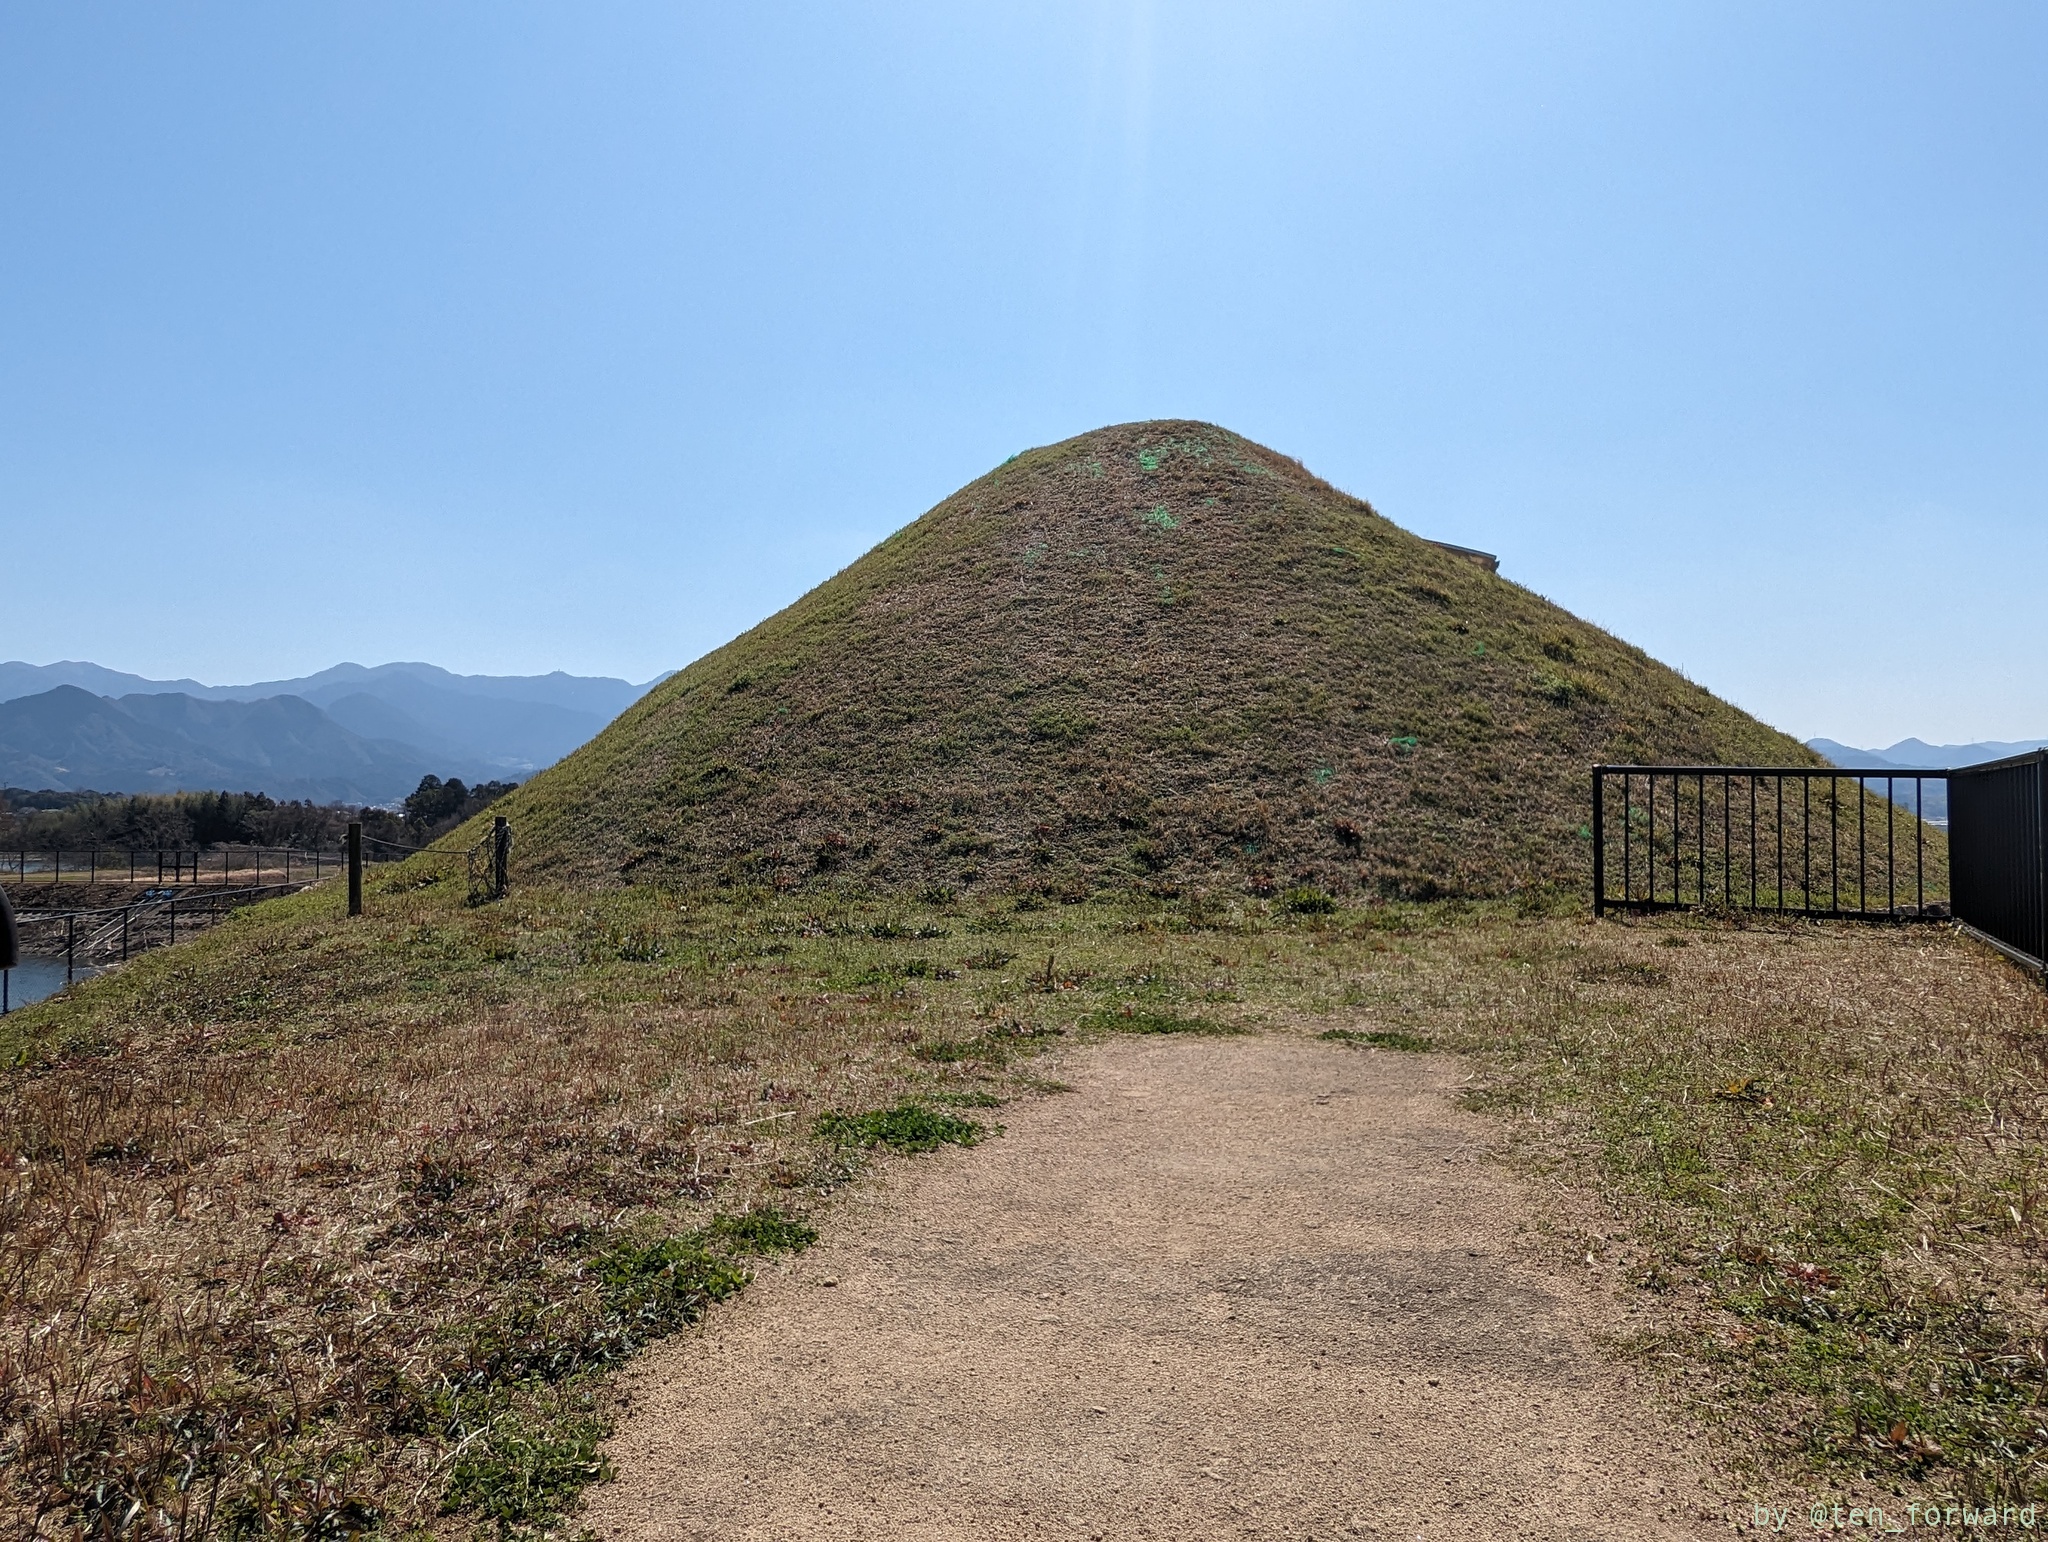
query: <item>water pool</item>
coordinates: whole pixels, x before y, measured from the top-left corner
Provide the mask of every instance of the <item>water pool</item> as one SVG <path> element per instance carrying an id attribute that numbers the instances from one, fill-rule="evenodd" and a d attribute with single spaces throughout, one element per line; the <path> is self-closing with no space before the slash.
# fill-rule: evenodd
<path id="1" fill-rule="evenodd" d="M 66 970 L 63 960 L 24 955 L 18 967 L 6 972 L 6 997 L 9 1008 L 19 1008 L 47 998 L 63 988 L 66 983 Z M 74 970 L 74 979 L 84 979 L 99 971 L 86 967 Z"/>

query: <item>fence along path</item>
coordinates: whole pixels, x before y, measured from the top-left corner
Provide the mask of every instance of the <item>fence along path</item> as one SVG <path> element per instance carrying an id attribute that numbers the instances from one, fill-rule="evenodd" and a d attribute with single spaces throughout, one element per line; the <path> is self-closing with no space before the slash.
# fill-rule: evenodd
<path id="1" fill-rule="evenodd" d="M 310 887 L 310 879 L 296 882 L 235 888 L 168 891 L 125 905 L 58 911 L 24 909 L 13 912 L 22 953 L 65 962 L 67 984 L 79 966 L 95 967 L 126 960 L 132 953 L 174 944 L 181 934 L 188 936 L 211 925 L 233 910 Z"/>
<path id="2" fill-rule="evenodd" d="M 158 847 L 15 848 L 0 855 L 0 874 L 12 868 L 16 883 L 89 883 L 122 881 L 147 882 L 153 869 L 155 884 L 216 882 L 231 883 L 238 868 L 246 875 L 252 869 L 259 884 L 269 869 L 280 870 L 283 882 L 293 882 L 293 865 L 316 881 L 341 864 L 341 856 L 317 848 L 269 847 L 240 843 L 224 843 L 210 848 Z"/>
<path id="3" fill-rule="evenodd" d="M 67 985 L 79 966 L 124 961 L 135 951 L 175 944 L 182 924 L 188 935 L 237 908 L 307 888 L 325 876 L 318 865 L 309 878 L 302 863 L 299 881 L 231 887 L 177 887 L 150 891 L 140 899 L 124 905 L 64 910 L 10 911 L 25 938 L 21 951 L 64 960 Z M 464 862 L 471 904 L 483 904 L 502 898 L 507 890 L 512 836 L 507 820 L 499 815 L 482 838 L 468 848 L 412 847 L 363 836 L 359 825 L 350 825 L 345 863 L 349 879 L 349 914 L 361 914 L 363 847 L 383 848 L 397 861 L 425 858 Z M 0 983 L 0 1012 L 9 1009 L 4 983 Z M 13 967 L 11 954 L 0 973 Z"/>
<path id="4" fill-rule="evenodd" d="M 351 847 L 377 847 L 404 861 L 425 858 L 464 862 L 470 904 L 480 904 L 503 898 L 508 887 L 512 833 L 507 818 L 498 815 L 483 836 L 468 848 L 450 848 L 437 845 L 411 846 L 362 835 L 358 826 L 351 826 Z"/>
<path id="5" fill-rule="evenodd" d="M 2048 754 L 2041 751 L 1977 767 L 1880 773 L 1849 768 L 1601 765 L 1591 771 L 1594 910 L 1716 909 L 1870 921 L 1954 920 L 2027 967 L 2048 974 Z M 1925 814 L 1937 802 L 1948 816 L 1942 824 Z"/>

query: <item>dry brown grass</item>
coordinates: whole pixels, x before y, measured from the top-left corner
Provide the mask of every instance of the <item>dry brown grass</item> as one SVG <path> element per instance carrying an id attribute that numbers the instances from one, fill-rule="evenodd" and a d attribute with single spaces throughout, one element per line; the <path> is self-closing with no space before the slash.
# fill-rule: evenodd
<path id="1" fill-rule="evenodd" d="M 691 900 L 655 890 L 535 892 L 473 910 L 450 883 L 408 889 L 403 873 L 374 881 L 369 919 L 348 923 L 331 889 L 267 907 L 9 1020 L 0 1226 L 0 1502 L 23 1529 L 94 1536 L 341 1535 L 368 1525 L 445 1534 L 545 1522 L 595 1470 L 607 1365 L 728 1294 L 747 1258 L 713 1216 L 820 1210 L 858 1157 L 819 1133 L 819 1115 L 881 1111 L 909 1097 L 955 1118 L 1027 1085 L 1030 1049 L 1063 1033 L 1198 1027 L 1412 1035 L 1475 1057 L 1477 1103 L 1501 1117 L 1529 1171 L 1607 1201 L 1611 1231 L 1559 1240 L 1665 1302 L 1666 1332 L 1636 1347 L 1766 1471 L 1810 1468 L 1953 1492 L 2043 1496 L 2042 1058 L 2048 1015 L 2039 990 L 1975 947 L 1940 931 L 1631 922 L 1395 906 L 1298 915 L 1244 896 L 1103 906 L 832 904 L 759 892 Z"/>
<path id="2" fill-rule="evenodd" d="M 43 1031 L 43 1052 L 8 1082 L 0 1223 L 0 1410 L 8 1429 L 0 1493 L 22 1523 L 95 1535 L 341 1534 L 380 1516 L 385 1526 L 433 1525 L 459 1461 L 575 1421 L 561 1391 L 568 1373 L 606 1362 L 617 1329 L 591 1276 L 625 1239 L 686 1235 L 720 1212 L 764 1204 L 800 1210 L 838 1177 L 838 1163 L 810 1137 L 820 1111 L 871 1106 L 935 1078 L 904 1042 L 918 1003 L 893 988 L 825 994 L 788 980 L 774 936 L 698 924 L 662 902 L 593 907 L 582 897 L 530 899 L 500 914 L 468 911 L 430 892 L 377 897 L 375 919 L 345 931 L 328 896 L 253 918 L 84 988 L 60 1007 L 10 1020 Z"/>
<path id="3" fill-rule="evenodd" d="M 1734 924 L 1671 916 L 1657 921 L 1436 930 L 1352 988 L 1372 1018 L 1474 1053 L 1489 1070 L 1472 1101 L 1508 1121 L 1522 1161 L 1612 1205 L 1616 1231 L 1570 1242 L 1667 1301 L 1667 1331 L 1637 1348 L 1679 1375 L 1683 1396 L 1726 1427 L 1737 1452 L 1757 1465 L 1866 1476 L 1903 1492 L 2040 1500 L 2048 1482 L 2048 995 L 1998 956 L 1941 928 Z"/>

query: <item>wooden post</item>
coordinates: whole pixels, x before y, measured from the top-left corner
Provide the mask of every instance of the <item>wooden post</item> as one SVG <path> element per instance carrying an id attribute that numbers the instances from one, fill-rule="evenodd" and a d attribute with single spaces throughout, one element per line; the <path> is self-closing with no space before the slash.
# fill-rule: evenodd
<path id="1" fill-rule="evenodd" d="M 493 899 L 503 899 L 507 891 L 510 842 L 509 824 L 506 816 L 495 816 L 493 830 Z"/>
<path id="2" fill-rule="evenodd" d="M 362 828 L 360 822 L 351 822 L 347 829 L 348 893 L 348 914 L 352 917 L 362 915 Z"/>

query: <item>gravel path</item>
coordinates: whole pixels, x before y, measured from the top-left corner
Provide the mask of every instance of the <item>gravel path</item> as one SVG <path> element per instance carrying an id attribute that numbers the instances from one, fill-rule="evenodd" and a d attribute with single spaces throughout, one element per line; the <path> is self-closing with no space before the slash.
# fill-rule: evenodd
<path id="1" fill-rule="evenodd" d="M 1727 1533 L 1729 1510 L 1675 1431 L 1593 1339 L 1618 1310 L 1591 1272 L 1544 1263 L 1529 1231 L 1529 1193 L 1483 1153 L 1495 1126 L 1454 1109 L 1455 1061 L 1266 1036 L 1217 1040 L 1128 1040 L 1070 1053 L 1059 1070 L 1078 1090 L 1001 1109 L 1008 1131 L 978 1148 L 901 1161 L 833 1211 L 824 1242 L 782 1272 L 774 1269 L 704 1333 L 673 1341 L 641 1362 L 611 1454 L 620 1478 L 592 1492 L 584 1520 L 601 1538 L 776 1539 L 1691 1537 Z"/>

